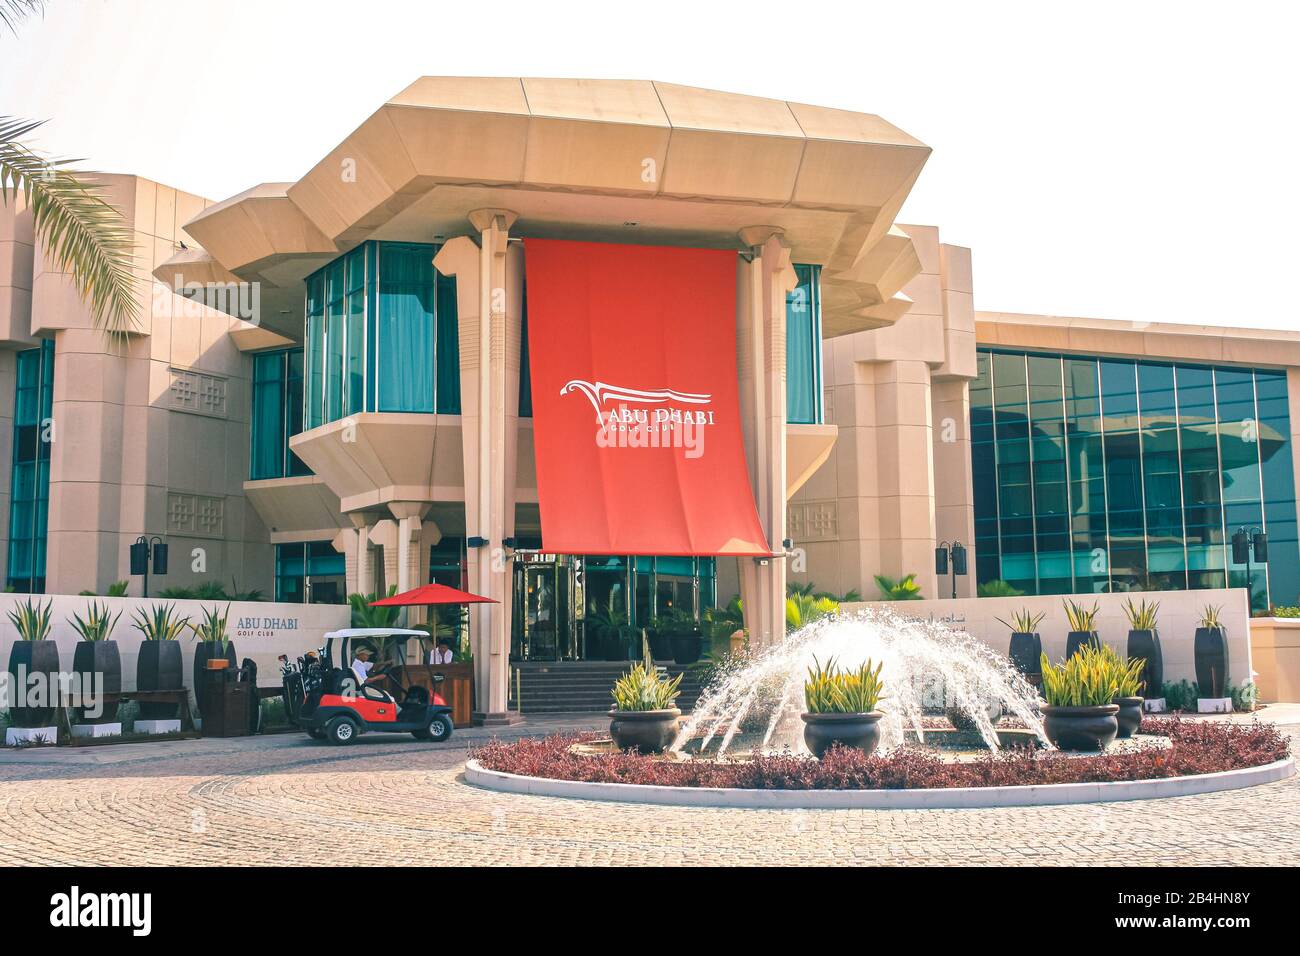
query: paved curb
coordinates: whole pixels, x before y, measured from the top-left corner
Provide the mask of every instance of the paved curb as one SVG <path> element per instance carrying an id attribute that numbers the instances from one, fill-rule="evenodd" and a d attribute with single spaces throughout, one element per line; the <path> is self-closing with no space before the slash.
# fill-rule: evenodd
<path id="1" fill-rule="evenodd" d="M 491 790 L 542 796 L 661 805 L 763 809 L 946 809 L 1012 807 L 1092 803 L 1185 796 L 1238 789 L 1275 782 L 1291 777 L 1296 771 L 1294 759 L 1290 758 L 1261 766 L 1209 774 L 1137 781 L 973 788 L 890 790 L 758 790 L 731 788 L 699 788 L 570 781 L 523 776 L 485 769 L 475 760 L 467 761 L 464 777 L 469 784 Z"/>

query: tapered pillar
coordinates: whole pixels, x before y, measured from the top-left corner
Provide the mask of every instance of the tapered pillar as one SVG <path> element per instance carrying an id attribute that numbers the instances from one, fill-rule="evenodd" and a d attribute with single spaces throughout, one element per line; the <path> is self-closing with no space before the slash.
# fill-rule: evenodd
<path id="1" fill-rule="evenodd" d="M 798 284 L 789 249 L 777 227 L 755 226 L 740 231 L 741 242 L 748 248 L 748 257 L 741 257 L 738 267 L 738 373 L 747 461 L 759 519 L 773 552 L 782 553 L 786 530 L 786 297 Z M 760 559 L 742 558 L 740 580 L 746 623 L 751 643 L 758 647 L 774 644 L 784 637 L 786 568 L 783 555 Z"/>
<path id="2" fill-rule="evenodd" d="M 475 659 L 476 721 L 486 725 L 509 723 L 518 717 L 508 711 L 512 565 L 503 539 L 513 536 L 519 360 L 522 306 L 522 255 L 507 242 L 515 214 L 505 210 L 487 209 L 472 212 L 469 217 L 480 237 L 477 245 L 463 236 L 446 243 L 433 264 L 443 275 L 456 275 L 461 358 L 462 426 L 466 488 L 466 537 L 483 539 L 482 546 L 467 549 L 470 588 L 498 602 L 471 606 L 471 639 Z"/>

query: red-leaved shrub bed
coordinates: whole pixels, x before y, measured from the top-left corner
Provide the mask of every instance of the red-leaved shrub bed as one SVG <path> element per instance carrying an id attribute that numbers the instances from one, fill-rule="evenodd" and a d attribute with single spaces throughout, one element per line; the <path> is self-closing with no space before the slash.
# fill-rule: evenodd
<path id="1" fill-rule="evenodd" d="M 923 750 L 905 747 L 869 756 L 856 749 L 835 748 L 820 761 L 804 754 L 755 755 L 752 759 L 717 762 L 705 759 L 672 760 L 628 753 L 576 754 L 570 749 L 574 743 L 597 739 L 599 734 L 561 735 L 508 742 L 493 740 L 470 754 L 484 768 L 518 775 L 587 782 L 757 789 L 917 789 L 1125 781 L 1212 773 L 1276 762 L 1289 755 L 1289 744 L 1273 725 L 1187 722 L 1174 718 L 1147 718 L 1142 731 L 1171 738 L 1169 749 L 1147 748 L 1090 756 L 1072 756 L 1013 747 L 969 762 L 946 762 Z"/>

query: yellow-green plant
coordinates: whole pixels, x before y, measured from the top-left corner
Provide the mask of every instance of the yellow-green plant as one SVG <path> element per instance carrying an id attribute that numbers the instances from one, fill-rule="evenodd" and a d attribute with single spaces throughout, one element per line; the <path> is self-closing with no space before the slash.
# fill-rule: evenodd
<path id="1" fill-rule="evenodd" d="M 1145 599 L 1135 606 L 1131 598 L 1125 601 L 1124 610 L 1133 630 L 1156 630 L 1157 616 L 1160 605 L 1158 601 L 1148 603 Z"/>
<path id="2" fill-rule="evenodd" d="M 219 645 L 220 651 L 224 654 L 229 644 L 227 625 L 229 610 L 228 603 L 223 614 L 215 607 L 202 611 L 203 619 L 199 624 L 186 623 L 196 640 Z"/>
<path id="3" fill-rule="evenodd" d="M 1085 645 L 1061 665 L 1052 665 L 1046 654 L 1041 654 L 1042 688 L 1048 705 L 1058 707 L 1080 707 L 1110 704 L 1119 691 L 1119 672 L 1102 650 L 1090 645 Z"/>
<path id="4" fill-rule="evenodd" d="M 17 605 L 7 613 L 22 641 L 41 641 L 48 639 L 51 623 L 52 598 L 43 605 L 33 603 L 30 597 L 25 602 Z"/>
<path id="5" fill-rule="evenodd" d="M 176 640 L 190 624 L 188 617 L 177 617 L 174 604 L 153 604 L 148 612 L 141 608 L 137 609 L 133 617 L 133 626 L 143 634 L 145 640 L 150 641 Z"/>
<path id="6" fill-rule="evenodd" d="M 1124 659 L 1115 650 L 1108 646 L 1103 646 L 1101 652 L 1108 665 L 1114 670 L 1118 684 L 1117 697 L 1140 697 L 1146 684 L 1141 675 L 1147 662 L 1143 658 Z"/>
<path id="7" fill-rule="evenodd" d="M 804 690 L 807 713 L 819 714 L 866 713 L 873 711 L 884 697 L 884 685 L 880 675 L 884 663 L 873 666 L 870 658 L 856 670 L 842 671 L 831 658 L 824 666 L 814 657 L 814 666 L 809 668 Z"/>
<path id="8" fill-rule="evenodd" d="M 98 602 L 90 602 L 85 619 L 75 613 L 67 622 L 81 637 L 83 641 L 94 642 L 106 640 L 114 629 L 120 616 L 120 611 L 116 614 L 110 614 L 107 604 L 102 605 Z"/>
<path id="9" fill-rule="evenodd" d="M 675 678 L 668 678 L 655 666 L 647 643 L 643 641 L 643 661 L 632 666 L 630 670 L 615 681 L 611 693 L 617 711 L 643 711 L 665 710 L 671 708 L 680 693 L 678 688 L 683 675 L 679 673 Z"/>
<path id="10" fill-rule="evenodd" d="M 1010 623 L 1000 618 L 996 618 L 1000 623 L 1007 627 L 1014 633 L 1032 634 L 1037 632 L 1038 627 L 1045 616 L 1045 611 L 1034 614 L 1026 607 L 1012 614 Z"/>
<path id="11" fill-rule="evenodd" d="M 1221 628 L 1220 614 L 1222 607 L 1207 604 L 1203 611 L 1201 619 L 1201 626 L 1208 628 Z"/>
<path id="12" fill-rule="evenodd" d="M 830 598 L 799 593 L 786 598 L 786 624 L 788 632 L 796 630 L 819 619 L 836 613 L 839 609 L 839 603 Z"/>
<path id="13" fill-rule="evenodd" d="M 1094 630 L 1096 616 L 1099 612 L 1099 604 L 1095 602 L 1093 608 L 1087 609 L 1080 604 L 1070 600 L 1063 601 L 1069 623 L 1072 631 L 1081 632 L 1090 632 Z"/>

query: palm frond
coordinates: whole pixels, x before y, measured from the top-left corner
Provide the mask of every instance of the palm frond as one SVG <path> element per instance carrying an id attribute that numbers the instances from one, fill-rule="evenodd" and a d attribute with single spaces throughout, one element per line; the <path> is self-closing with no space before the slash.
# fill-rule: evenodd
<path id="1" fill-rule="evenodd" d="M 16 24 L 21 20 L 31 15 L 44 13 L 45 0 L 0 0 L 0 24 L 2 24 L 12 32 L 16 33 Z"/>
<path id="2" fill-rule="evenodd" d="M 119 339 L 136 328 L 139 308 L 132 272 L 136 259 L 133 234 L 119 211 L 106 200 L 104 186 L 67 167 L 76 160 L 45 158 L 18 141 L 43 123 L 0 115 L 0 200 L 7 205 L 12 197 L 21 194 L 32 211 L 35 233 L 40 237 L 56 269 L 69 273 L 76 289 L 89 306 L 94 326 Z"/>

